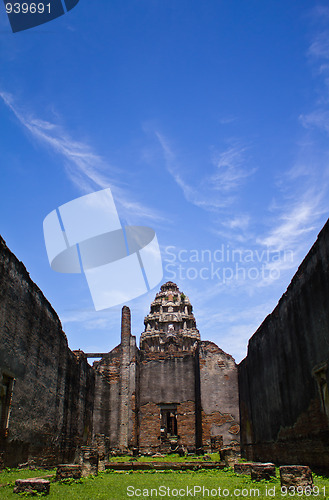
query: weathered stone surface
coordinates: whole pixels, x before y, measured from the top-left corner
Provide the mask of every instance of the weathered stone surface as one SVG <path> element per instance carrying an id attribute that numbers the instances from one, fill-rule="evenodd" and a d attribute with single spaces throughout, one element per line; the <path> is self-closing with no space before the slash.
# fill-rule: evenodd
<path id="1" fill-rule="evenodd" d="M 151 305 L 151 312 L 145 319 L 145 330 L 141 337 L 140 350 L 136 345 L 136 339 L 131 334 L 130 309 L 124 305 L 122 312 L 121 343 L 91 367 L 82 351 L 70 351 L 58 316 L 37 286 L 31 280 L 25 268 L 9 250 L 0 236 L 0 384 L 2 421 L 7 423 L 10 414 L 9 427 L 0 431 L 0 451 L 4 453 L 4 465 L 9 467 L 24 463 L 29 467 L 33 460 L 38 467 L 76 461 L 84 446 L 82 465 L 83 475 L 94 474 L 105 468 L 105 463 L 110 451 L 123 454 L 136 453 L 176 452 L 183 455 L 187 452 L 219 451 L 223 444 L 237 444 L 238 414 L 235 361 L 212 342 L 201 341 L 189 299 L 171 282 L 164 284 Z"/>
<path id="2" fill-rule="evenodd" d="M 81 455 L 82 477 L 86 477 L 90 475 L 97 475 L 98 473 L 98 455 L 97 450 L 90 447 L 82 447 L 81 450 Z"/>
<path id="3" fill-rule="evenodd" d="M 22 493 L 37 494 L 35 493 L 49 494 L 50 488 L 50 481 L 39 478 L 34 479 L 19 479 L 15 481 L 15 486 L 13 492 L 16 493 Z"/>
<path id="4" fill-rule="evenodd" d="M 256 481 L 260 481 L 264 479 L 267 480 L 272 479 L 270 478 L 276 477 L 276 472 L 275 465 L 271 463 L 255 464 L 255 463 L 251 465 L 251 479 Z"/>
<path id="5" fill-rule="evenodd" d="M 242 463 L 238 463 L 234 464 L 234 472 L 238 474 L 248 474 L 248 476 L 251 472 L 251 468 L 254 463 L 252 462 L 244 462 Z"/>
<path id="6" fill-rule="evenodd" d="M 4 453 L 4 466 L 15 467 L 20 463 L 31 462 L 32 458 L 38 464 L 46 465 L 68 460 L 73 460 L 76 446 L 82 442 L 85 429 L 91 429 L 91 416 L 94 375 L 84 356 L 73 353 L 68 347 L 67 339 L 62 329 L 60 321 L 55 311 L 37 286 L 31 279 L 23 264 L 12 254 L 0 236 L 0 385 L 1 393 L 12 393 L 11 405 L 9 396 L 5 405 L 10 407 L 9 427 L 0 436 L 0 448 Z"/>
<path id="7" fill-rule="evenodd" d="M 188 297 L 181 293 L 176 284 L 169 282 L 162 286 L 151 305 L 150 313 L 145 319 L 145 330 L 142 334 L 140 344 L 139 385 L 139 419 L 140 423 L 139 438 L 140 449 L 142 453 L 149 452 L 153 453 L 157 451 L 163 452 L 178 451 L 182 446 L 195 449 L 200 438 L 200 426 L 196 425 L 196 412 L 198 412 L 199 382 L 195 379 L 198 371 L 196 352 L 200 336 Z M 172 424 L 172 428 L 168 427 L 167 415 L 171 415 Z"/>
<path id="8" fill-rule="evenodd" d="M 311 469 L 307 466 L 293 465 L 291 466 L 281 466 L 279 469 L 280 472 L 281 486 L 286 486 L 287 488 L 292 487 L 296 488 L 300 487 L 304 488 L 313 486 L 313 479 Z"/>
<path id="9" fill-rule="evenodd" d="M 171 462 L 111 462 L 105 465 L 107 470 L 116 470 L 121 471 L 136 470 L 189 470 L 212 469 L 222 469 L 226 466 L 219 462 L 200 462 L 197 461 L 193 462 L 177 462 L 179 463 Z"/>
<path id="10" fill-rule="evenodd" d="M 105 471 L 105 467 L 106 459 L 108 455 L 107 446 L 107 441 L 106 436 L 102 434 L 103 435 L 95 435 L 94 441 L 95 449 L 97 450 L 98 456 L 98 472 Z"/>
<path id="11" fill-rule="evenodd" d="M 67 479 L 71 478 L 76 479 L 80 479 L 82 475 L 82 467 L 81 465 L 73 464 L 62 464 L 57 466 L 56 475 L 56 480 L 59 480 L 58 481 Z"/>
<path id="12" fill-rule="evenodd" d="M 36 464 L 35 460 L 31 459 L 28 460 L 28 461 L 24 463 L 18 464 L 18 468 L 21 469 L 27 469 L 34 470 L 36 468 Z"/>
<path id="13" fill-rule="evenodd" d="M 239 389 L 240 393 L 241 437 L 243 456 L 249 460 L 265 461 L 269 460 L 283 464 L 304 464 L 314 468 L 328 470 L 329 466 L 329 361 L 329 220 L 320 233 L 317 240 L 295 274 L 287 290 L 272 313 L 267 317 L 249 341 L 248 356 L 239 364 Z"/>
<path id="14" fill-rule="evenodd" d="M 218 451 L 223 444 L 238 443 L 239 438 L 228 432 L 232 425 L 238 425 L 239 417 L 237 387 L 237 369 L 233 358 L 217 347 L 214 343 L 200 340 L 190 301 L 178 288 L 176 284 L 168 282 L 161 289 L 152 303 L 150 313 L 145 319 L 145 330 L 141 335 L 139 373 L 139 386 L 140 448 L 143 453 L 158 451 L 165 452 L 179 450 L 182 446 L 189 451 L 203 450 L 207 452 Z M 179 438 L 174 442 L 168 435 L 163 414 L 166 410 L 166 405 L 173 405 L 172 411 L 176 418 Z M 163 432 L 159 428 L 159 416 L 162 422 Z"/>
<path id="15" fill-rule="evenodd" d="M 222 446 L 228 446 L 239 443 L 240 439 L 239 434 L 239 413 L 238 390 L 238 376 L 236 363 L 232 357 L 212 342 L 206 341 L 201 341 L 199 345 L 200 379 L 201 398 L 202 442 L 202 446 L 206 452 L 210 452 L 219 451 Z"/>
<path id="16" fill-rule="evenodd" d="M 240 457 L 240 452 L 233 448 L 234 447 L 230 447 L 228 448 L 223 448 L 220 452 L 221 459 L 225 462 L 226 467 L 234 467 Z"/>
<path id="17" fill-rule="evenodd" d="M 131 335 L 131 328 L 130 309 L 125 306 L 122 310 L 121 335 L 121 343 L 93 365 L 96 377 L 95 386 L 93 425 L 95 435 L 104 435 L 104 441 L 105 455 L 114 450 L 118 453 L 127 453 L 129 449 L 137 447 L 137 433 L 138 412 L 136 407 L 138 350 L 136 344 L 136 338 Z M 100 456 L 100 468 L 104 467 Z"/>

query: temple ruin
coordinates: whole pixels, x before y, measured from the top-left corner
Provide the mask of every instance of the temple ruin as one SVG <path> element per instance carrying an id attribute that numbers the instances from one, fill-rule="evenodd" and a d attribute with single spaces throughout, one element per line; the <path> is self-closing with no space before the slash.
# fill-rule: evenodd
<path id="1" fill-rule="evenodd" d="M 239 446 L 239 423 L 237 369 L 233 358 L 211 342 L 201 341 L 189 298 L 181 293 L 176 284 L 169 282 L 162 286 L 151 305 L 150 313 L 145 319 L 145 329 L 140 338 L 140 348 L 136 348 L 136 340 L 130 330 L 130 310 L 124 306 L 122 313 L 121 344 L 94 364 L 95 376 L 94 433 L 109 436 L 109 448 L 121 451 L 135 448 L 143 453 L 166 452 L 181 448 L 191 451 L 203 450 L 216 452 L 222 446 Z"/>
<path id="2" fill-rule="evenodd" d="M 301 464 L 328 471 L 329 462 L 329 404 L 328 375 L 329 353 L 329 224 L 328 220 L 276 307 L 250 339 L 246 358 L 237 367 L 233 358 L 212 342 L 201 340 L 189 299 L 173 282 L 163 283 L 146 317 L 139 348 L 131 331 L 130 310 L 125 305 L 122 310 L 121 343 L 108 353 L 97 353 L 101 359 L 90 366 L 87 359 L 96 354 L 70 350 L 58 316 L 26 270 L 0 237 L 0 466 L 13 466 L 31 460 L 43 465 L 77 462 L 82 449 L 95 450 L 103 463 L 108 453 L 205 452 L 239 448 L 241 426 L 241 452 L 246 459 L 281 464 Z"/>
<path id="3" fill-rule="evenodd" d="M 97 448 L 104 458 L 108 453 L 203 452 L 217 451 L 224 447 L 239 447 L 239 420 L 237 367 L 233 358 L 213 343 L 201 340 L 189 299 L 171 282 L 164 284 L 152 303 L 150 312 L 145 319 L 145 329 L 140 338 L 140 348 L 136 347 L 136 337 L 131 334 L 130 309 L 124 305 L 122 312 L 121 343 L 110 352 L 100 353 L 101 359 L 90 366 L 86 359 L 96 354 L 70 350 L 58 316 L 40 290 L 32 281 L 23 264 L 10 252 L 3 239 L 0 239 L 0 330 L 1 334 L 0 353 L 0 442 L 2 463 L 9 467 L 31 460 L 44 465 L 77 461 L 82 448 L 86 446 Z"/>

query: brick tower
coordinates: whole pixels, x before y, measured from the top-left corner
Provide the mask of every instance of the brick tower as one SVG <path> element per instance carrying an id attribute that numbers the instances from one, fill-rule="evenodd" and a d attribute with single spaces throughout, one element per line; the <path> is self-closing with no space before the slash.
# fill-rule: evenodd
<path id="1" fill-rule="evenodd" d="M 161 286 L 160 292 L 156 294 L 155 300 L 151 304 L 150 314 L 144 319 L 145 329 L 141 336 L 140 343 L 140 348 L 147 352 L 162 352 L 179 350 L 190 351 L 194 349 L 200 339 L 200 334 L 196 327 L 196 322 L 192 310 L 192 306 L 187 296 L 180 292 L 178 286 L 174 283 L 170 281 Z"/>
<path id="2" fill-rule="evenodd" d="M 201 445 L 200 420 L 200 388 L 198 346 L 200 339 L 190 301 L 179 289 L 175 283 L 169 281 L 162 286 L 151 305 L 150 314 L 144 319 L 145 329 L 140 338 L 140 371 L 139 446 L 142 451 L 167 451 L 181 447 L 195 449 Z"/>

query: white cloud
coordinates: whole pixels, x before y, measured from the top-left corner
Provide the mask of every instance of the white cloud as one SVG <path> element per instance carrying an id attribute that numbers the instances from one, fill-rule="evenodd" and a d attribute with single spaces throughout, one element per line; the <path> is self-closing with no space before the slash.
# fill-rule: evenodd
<path id="1" fill-rule="evenodd" d="M 231 219 L 225 220 L 223 223 L 223 225 L 231 229 L 238 229 L 245 230 L 249 227 L 250 221 L 250 216 L 246 214 L 240 214 Z"/>
<path id="2" fill-rule="evenodd" d="M 246 356 L 248 341 L 270 312 L 271 313 L 276 304 L 275 299 L 265 301 L 260 299 L 257 304 L 251 302 L 249 307 L 237 308 L 226 305 L 225 309 L 220 310 L 214 313 L 214 302 L 209 304 L 209 296 L 205 302 L 202 297 L 200 300 L 202 305 L 196 301 L 196 307 L 201 310 L 196 317 L 200 331 L 202 340 L 206 340 L 202 332 L 205 330 L 212 333 L 207 335 L 207 340 L 211 340 L 221 347 L 226 353 L 233 354 L 237 363 Z"/>
<path id="3" fill-rule="evenodd" d="M 113 190 L 116 202 L 120 208 L 120 213 L 126 220 L 130 220 L 138 218 L 146 218 L 154 220 L 163 220 L 164 218 L 156 211 L 133 199 L 133 197 L 127 189 L 123 188 L 121 179 L 125 178 L 125 174 L 105 161 L 102 157 L 93 151 L 90 145 L 73 139 L 63 128 L 56 124 L 34 117 L 30 113 L 23 111 L 16 106 L 12 95 L 4 92 L 0 92 L 0 96 L 16 117 L 29 133 L 42 144 L 47 146 L 64 158 L 65 162 L 64 166 L 66 174 L 75 186 L 82 192 L 87 193 L 100 189 L 109 187 Z"/>
<path id="4" fill-rule="evenodd" d="M 322 32 L 317 34 L 314 38 L 308 50 L 308 55 L 312 57 L 312 58 L 321 59 L 319 58 L 329 59 L 329 33 L 328 31 L 324 31 Z"/>
<path id="5" fill-rule="evenodd" d="M 258 238 L 258 243 L 267 247 L 269 247 L 276 251 L 280 251 L 290 247 L 295 247 L 301 236 L 310 231 L 314 230 L 314 224 L 315 215 L 314 210 L 316 203 L 312 201 L 308 202 L 302 202 L 292 208 L 290 213 L 285 213 L 281 215 L 279 224 L 270 231 L 267 236 Z"/>
<path id="6" fill-rule="evenodd" d="M 329 112 L 325 109 L 318 109 L 304 115 L 300 115 L 300 120 L 302 124 L 305 128 L 313 128 L 315 127 L 324 130 L 329 134 Z"/>
<path id="7" fill-rule="evenodd" d="M 196 206 L 210 212 L 222 210 L 232 205 L 235 200 L 235 192 L 241 185 L 244 180 L 255 172 L 255 169 L 242 168 L 244 161 L 243 154 L 246 148 L 238 147 L 232 147 L 225 151 L 217 155 L 213 162 L 215 166 L 215 172 L 210 175 L 204 175 L 201 179 L 197 179 L 195 186 L 186 182 L 179 170 L 179 164 L 166 138 L 157 131 L 155 134 L 161 146 L 165 159 L 167 170 L 177 184 L 181 189 L 186 200 Z"/>
<path id="8" fill-rule="evenodd" d="M 210 181 L 213 185 L 214 189 L 221 191 L 229 191 L 236 190 L 246 178 L 254 174 L 257 169 L 247 169 L 245 165 L 245 160 L 244 155 L 247 149 L 243 147 L 232 147 L 218 154 L 216 159 L 214 161 L 217 170 L 215 174 L 210 177 Z"/>

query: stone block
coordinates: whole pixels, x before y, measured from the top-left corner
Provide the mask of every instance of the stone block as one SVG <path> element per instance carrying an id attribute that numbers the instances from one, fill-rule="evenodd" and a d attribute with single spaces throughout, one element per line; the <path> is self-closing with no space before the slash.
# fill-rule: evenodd
<path id="1" fill-rule="evenodd" d="M 94 449 L 89 447 L 82 447 L 81 450 L 82 455 L 81 459 L 82 471 L 82 477 L 86 477 L 90 475 L 97 475 L 98 471 L 98 455 L 97 450 Z"/>
<path id="2" fill-rule="evenodd" d="M 58 481 L 72 478 L 75 479 L 80 479 L 82 475 L 82 467 L 81 465 L 71 464 L 62 464 L 57 466 L 56 475 L 56 480 Z"/>
<path id="3" fill-rule="evenodd" d="M 260 464 L 252 464 L 251 467 L 251 479 L 256 481 L 260 481 L 264 479 L 268 480 L 274 477 L 275 479 L 276 475 L 275 465 L 271 463 L 262 463 Z"/>
<path id="4" fill-rule="evenodd" d="M 243 463 L 238 463 L 234 464 L 234 472 L 237 474 L 251 474 L 251 467 L 255 464 L 252 462 L 245 462 Z"/>
<path id="5" fill-rule="evenodd" d="M 136 471 L 143 470 L 176 470 L 180 471 L 185 470 L 216 469 L 223 469 L 224 465 L 219 462 L 211 462 L 213 461 L 205 462 L 155 462 L 157 461 L 149 462 L 136 462 L 111 462 L 105 465 L 107 470 L 116 470 L 125 471 L 132 470 Z"/>
<path id="6" fill-rule="evenodd" d="M 292 465 L 290 466 L 281 466 L 279 469 L 280 473 L 281 487 L 287 487 L 287 488 L 291 487 L 295 488 L 299 487 L 306 488 L 306 487 L 311 488 L 313 487 L 313 479 L 311 470 L 308 466 Z"/>
<path id="7" fill-rule="evenodd" d="M 239 458 L 239 454 L 232 448 L 224 448 L 220 450 L 220 455 L 221 459 L 225 462 L 226 467 L 233 467 L 237 463 Z"/>
<path id="8" fill-rule="evenodd" d="M 48 495 L 50 490 L 50 481 L 44 479 L 38 478 L 34 478 L 30 479 L 19 479 L 15 481 L 15 486 L 13 492 L 16 493 L 24 493 L 33 494 L 40 493 Z"/>

